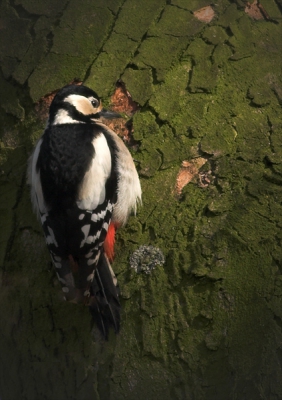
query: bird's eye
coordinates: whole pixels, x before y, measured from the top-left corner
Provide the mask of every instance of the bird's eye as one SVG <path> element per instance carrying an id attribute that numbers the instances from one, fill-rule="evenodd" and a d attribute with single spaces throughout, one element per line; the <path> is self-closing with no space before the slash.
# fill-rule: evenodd
<path id="1" fill-rule="evenodd" d="M 92 101 L 91 99 L 91 103 L 94 108 L 97 108 L 99 104 L 99 101 L 97 99 L 93 99 Z"/>

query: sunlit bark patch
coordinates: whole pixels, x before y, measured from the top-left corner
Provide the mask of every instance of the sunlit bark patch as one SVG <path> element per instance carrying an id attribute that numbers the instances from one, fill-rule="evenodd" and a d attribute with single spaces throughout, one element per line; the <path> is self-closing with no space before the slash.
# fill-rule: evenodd
<path id="1" fill-rule="evenodd" d="M 212 7 L 211 6 L 207 6 L 195 11 L 193 13 L 196 18 L 202 22 L 206 22 L 207 23 L 211 22 L 215 15 L 215 13 Z"/>
<path id="2" fill-rule="evenodd" d="M 115 91 L 111 97 L 111 102 L 110 109 L 118 113 L 122 113 L 128 115 L 129 119 L 125 118 L 120 118 L 108 120 L 102 120 L 106 125 L 120 136 L 126 142 L 131 145 L 134 145 L 131 135 L 133 131 L 133 127 L 130 118 L 134 113 L 140 109 L 139 105 L 133 100 L 131 95 L 126 88 L 123 82 L 119 81 L 117 83 Z"/>
<path id="3" fill-rule="evenodd" d="M 269 16 L 266 11 L 263 7 L 259 2 L 258 0 L 254 0 L 252 4 L 249 2 L 248 1 L 245 8 L 245 12 L 252 18 L 256 20 L 269 19 Z"/>

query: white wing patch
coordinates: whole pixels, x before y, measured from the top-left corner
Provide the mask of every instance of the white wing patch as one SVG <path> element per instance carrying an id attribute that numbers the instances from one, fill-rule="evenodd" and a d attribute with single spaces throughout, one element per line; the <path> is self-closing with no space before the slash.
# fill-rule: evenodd
<path id="1" fill-rule="evenodd" d="M 84 245 L 88 237 L 90 229 L 90 224 L 86 224 L 88 225 L 84 225 L 81 229 L 84 235 L 85 236 L 80 245 L 80 247 L 81 249 Z"/>
<path id="2" fill-rule="evenodd" d="M 93 214 L 91 217 L 91 219 L 93 222 L 97 222 L 99 220 L 104 218 L 106 214 L 107 210 L 105 210 L 101 211 L 101 212 L 97 214 Z"/>
<path id="3" fill-rule="evenodd" d="M 98 238 L 99 240 L 100 234 L 101 236 L 101 231 L 99 230 L 96 235 L 91 236 L 91 235 L 87 237 L 86 242 L 86 243 L 91 244 L 91 243 L 95 243 Z"/>
<path id="4" fill-rule="evenodd" d="M 87 265 L 91 265 L 96 264 L 100 256 L 100 252 L 98 252 L 98 253 L 94 259 L 90 259 L 87 261 Z"/>
<path id="5" fill-rule="evenodd" d="M 102 227 L 104 227 L 102 228 L 106 231 L 108 231 L 109 224 L 106 222 L 104 222 Z"/>
<path id="6" fill-rule="evenodd" d="M 98 205 L 102 204 L 105 200 L 105 185 L 107 180 L 110 175 L 111 171 L 111 157 L 110 150 L 108 146 L 107 142 L 103 134 L 102 133 L 92 141 L 95 150 L 95 154 L 91 164 L 90 168 L 85 175 L 81 188 L 79 195 L 79 199 L 77 202 L 78 207 L 81 209 L 95 210 Z"/>
<path id="7" fill-rule="evenodd" d="M 50 235 L 46 236 L 46 243 L 49 244 L 54 244 L 57 248 L 58 246 L 58 244 L 55 237 L 54 232 L 48 225 L 48 230 L 49 234 Z"/>

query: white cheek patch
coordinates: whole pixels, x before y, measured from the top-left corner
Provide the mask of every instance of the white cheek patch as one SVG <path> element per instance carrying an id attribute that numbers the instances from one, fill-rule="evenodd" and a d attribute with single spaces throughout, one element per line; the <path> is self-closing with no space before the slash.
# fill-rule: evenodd
<path id="1" fill-rule="evenodd" d="M 94 108 L 89 99 L 83 96 L 75 94 L 71 94 L 73 95 L 69 95 L 64 101 L 69 103 L 73 105 L 78 111 L 84 115 L 89 115 L 94 114 L 99 110 L 96 108 Z"/>

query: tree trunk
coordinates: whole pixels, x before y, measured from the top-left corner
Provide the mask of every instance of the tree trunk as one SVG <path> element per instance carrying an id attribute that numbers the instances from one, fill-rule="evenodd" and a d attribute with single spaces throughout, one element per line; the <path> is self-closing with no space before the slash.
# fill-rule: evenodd
<path id="1" fill-rule="evenodd" d="M 0 196 L 1 230 L 0 255 L 0 400 L 136 400 L 140 399 L 213 400 L 276 400 L 282 398 L 281 366 L 282 362 L 282 153 L 281 110 L 282 99 L 281 2 L 273 0 L 250 4 L 242 0 L 220 0 L 211 7 L 207 1 L 163 0 L 70 0 L 58 1 L 4 0 L 1 5 L 0 58 L 2 73 L 0 80 L 1 187 Z M 121 332 L 116 336 L 112 331 L 108 343 L 101 339 L 86 307 L 64 302 L 45 244 L 40 226 L 32 211 L 26 179 L 26 161 L 34 145 L 44 128 L 41 118 L 51 97 L 41 98 L 75 79 L 83 81 L 108 103 L 120 78 L 132 98 L 140 107 L 124 129 L 133 126 L 129 146 L 138 167 L 143 193 L 143 205 L 118 234 L 114 269 L 117 275 L 121 294 L 122 314 Z M 133 253 L 140 256 L 138 272 L 134 267 Z"/>

